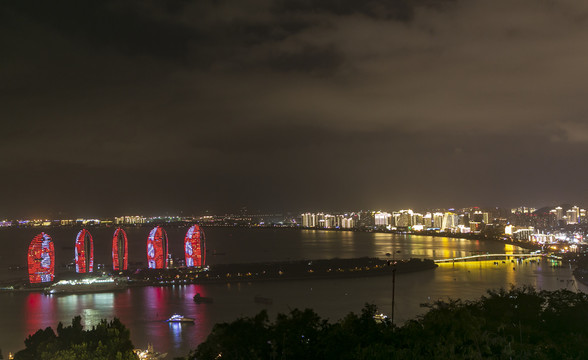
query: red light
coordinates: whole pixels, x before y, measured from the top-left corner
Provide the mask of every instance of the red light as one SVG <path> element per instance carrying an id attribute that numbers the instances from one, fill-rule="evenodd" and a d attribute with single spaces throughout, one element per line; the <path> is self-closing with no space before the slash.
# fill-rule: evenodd
<path id="1" fill-rule="evenodd" d="M 164 229 L 158 226 L 151 230 L 147 242 L 147 250 L 148 268 L 155 269 L 162 269 L 166 268 L 166 263 L 168 255 L 168 240 L 167 235 Z"/>
<path id="2" fill-rule="evenodd" d="M 185 237 L 184 244 L 186 266 L 191 267 L 201 267 L 205 266 L 205 236 L 203 230 L 197 225 L 193 225 L 187 232 Z"/>
<path id="3" fill-rule="evenodd" d="M 118 228 L 115 232 L 113 237 L 112 248 L 113 270 L 127 270 L 128 266 L 128 242 L 126 232 L 122 228 Z"/>
<path id="4" fill-rule="evenodd" d="M 89 231 L 83 228 L 78 234 L 76 239 L 75 248 L 75 254 L 76 272 L 80 273 L 93 272 L 93 239 Z"/>
<path id="5" fill-rule="evenodd" d="M 54 265 L 55 261 L 54 252 L 54 245 L 50 236 L 44 233 L 41 233 L 34 237 L 28 249 L 28 263 L 29 279 L 30 283 L 50 282 L 54 280 Z"/>

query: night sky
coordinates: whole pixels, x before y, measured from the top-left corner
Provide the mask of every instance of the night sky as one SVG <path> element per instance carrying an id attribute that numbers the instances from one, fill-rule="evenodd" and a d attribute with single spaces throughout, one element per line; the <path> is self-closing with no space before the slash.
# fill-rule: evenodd
<path id="1" fill-rule="evenodd" d="M 588 2 L 580 0 L 457 0 L 395 0 L 367 1 L 347 0 L 40 1 L 6 0 L 0 6 L 0 217 L 43 217 L 111 216 L 125 214 L 199 214 L 205 210 L 224 212 L 247 207 L 250 211 L 391 209 L 478 206 L 541 206 L 568 203 L 588 205 Z"/>

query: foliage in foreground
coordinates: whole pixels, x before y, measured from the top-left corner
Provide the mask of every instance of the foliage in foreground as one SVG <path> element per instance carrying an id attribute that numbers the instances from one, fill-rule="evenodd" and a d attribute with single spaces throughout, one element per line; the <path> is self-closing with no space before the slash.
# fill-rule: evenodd
<path id="1" fill-rule="evenodd" d="M 506 290 L 490 291 L 477 301 L 466 301 L 456 300 L 431 304 L 427 313 L 398 327 L 388 323 L 377 323 L 373 316 L 376 312 L 375 306 L 366 304 L 360 315 L 351 313 L 337 323 L 329 323 L 310 309 L 302 311 L 296 309 L 287 314 L 279 314 L 274 322 L 270 322 L 265 310 L 251 318 L 242 318 L 230 323 L 217 324 L 205 342 L 187 356 L 189 360 L 231 359 L 406 359 L 588 359 L 588 295 L 565 290 L 539 292 L 529 287 Z"/>
<path id="2" fill-rule="evenodd" d="M 63 327 L 62 323 L 58 324 L 56 334 L 51 327 L 39 330 L 25 340 L 25 349 L 15 353 L 15 360 L 101 360 L 105 359 L 120 360 L 134 360 L 139 358 L 134 354 L 129 330 L 116 318 L 110 322 L 103 320 L 90 330 L 83 330 L 81 323 L 81 317 L 77 316 L 72 321 L 72 326 Z"/>

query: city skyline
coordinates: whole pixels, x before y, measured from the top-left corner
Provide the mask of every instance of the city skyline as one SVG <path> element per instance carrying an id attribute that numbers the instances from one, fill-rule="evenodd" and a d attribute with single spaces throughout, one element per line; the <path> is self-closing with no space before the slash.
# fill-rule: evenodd
<path id="1" fill-rule="evenodd" d="M 343 209 L 334 209 L 327 207 L 323 207 L 300 209 L 269 210 L 249 209 L 246 207 L 242 207 L 233 211 L 220 211 L 216 212 L 209 210 L 160 214 L 154 213 L 149 214 L 137 212 L 130 214 L 108 214 L 104 215 L 92 214 L 85 216 L 81 214 L 58 214 L 63 216 L 11 217 L 6 217 L 0 218 L 0 220 L 7 221 L 31 220 L 38 221 L 86 221 L 91 222 L 103 219 L 108 219 L 112 220 L 116 223 L 121 223 L 132 220 L 134 222 L 139 221 L 160 222 L 179 221 L 182 219 L 188 219 L 203 218 L 217 216 L 269 216 L 282 215 L 287 216 L 304 214 L 305 213 L 327 213 L 340 214 L 366 212 L 376 213 L 389 211 L 396 212 L 410 211 L 430 213 L 440 211 L 468 212 L 477 210 L 484 211 L 508 211 L 515 213 L 554 212 L 556 208 L 567 212 L 572 208 L 576 208 L 585 211 L 584 207 L 577 204 L 567 204 L 562 203 L 558 204 L 538 207 L 523 205 L 510 208 L 506 207 L 494 206 L 436 207 L 424 207 L 422 208 L 385 206 L 378 208 L 354 209 L 347 207 Z"/>
<path id="2" fill-rule="evenodd" d="M 73 226 L 92 226 L 104 224 L 115 225 L 136 225 L 193 222 L 213 223 L 223 219 L 230 221 L 234 220 L 239 224 L 284 224 L 299 225 L 306 227 L 316 227 L 315 219 L 312 226 L 308 225 L 310 221 L 304 217 L 311 216 L 335 216 L 339 217 L 337 227 L 348 228 L 355 227 L 357 217 L 371 217 L 376 222 L 371 225 L 390 225 L 390 219 L 394 216 L 393 223 L 398 223 L 398 217 L 408 216 L 414 220 L 401 221 L 414 225 L 415 216 L 421 219 L 417 222 L 421 226 L 423 218 L 427 218 L 433 224 L 433 216 L 447 214 L 465 215 L 469 217 L 481 217 L 477 221 L 481 221 L 486 224 L 496 221 L 508 220 L 513 216 L 527 216 L 541 218 L 547 216 L 552 217 L 555 223 L 550 226 L 558 226 L 557 222 L 561 221 L 565 224 L 583 224 L 588 223 L 587 210 L 577 205 L 567 204 L 556 205 L 538 208 L 526 206 L 520 206 L 515 208 L 485 207 L 473 206 L 462 208 L 435 208 L 415 209 L 409 208 L 401 209 L 397 208 L 330 210 L 323 209 L 315 210 L 273 212 L 251 211 L 243 207 L 237 213 L 212 213 L 208 211 L 199 214 L 185 215 L 156 215 L 152 216 L 143 214 L 106 216 L 102 217 L 90 217 L 30 218 L 0 219 L 0 227 L 8 227 L 13 225 L 24 226 Z M 341 221 L 352 221 L 341 227 Z M 350 217 L 356 217 L 353 221 Z"/>
<path id="3" fill-rule="evenodd" d="M 588 5 L 576 0 L 563 3 L 492 1 L 316 1 L 230 0 L 222 2 L 79 2 L 5 1 L 2 5 L 1 39 L 5 52 L 0 69 L 0 118 L 0 161 L 4 170 L 0 182 L 0 217 L 37 217 L 63 214 L 170 213 L 201 211 L 234 211 L 244 205 L 252 209 L 353 208 L 382 208 L 391 203 L 401 208 L 464 207 L 474 203 L 510 207 L 520 204 L 588 203 L 583 162 L 588 146 L 585 76 Z"/>

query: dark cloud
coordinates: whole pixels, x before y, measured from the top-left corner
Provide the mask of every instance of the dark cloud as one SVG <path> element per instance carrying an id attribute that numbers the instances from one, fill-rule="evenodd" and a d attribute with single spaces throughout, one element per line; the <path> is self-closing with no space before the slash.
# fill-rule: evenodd
<path id="1" fill-rule="evenodd" d="M 300 71 L 313 73 L 328 74 L 336 71 L 340 65 L 344 62 L 344 58 L 342 54 L 333 47 L 320 47 L 306 46 L 299 51 L 292 53 L 288 53 L 284 52 L 276 54 L 270 61 L 270 66 L 277 71 Z"/>
<path id="2" fill-rule="evenodd" d="M 429 7 L 442 8 L 453 2 L 452 0 L 383 0 L 365 1 L 343 0 L 299 0 L 291 1 L 284 0 L 275 2 L 275 9 L 281 13 L 303 12 L 308 13 L 323 13 L 331 15 L 346 16 L 359 14 L 378 19 L 387 20 L 408 21 L 414 18 L 415 8 L 422 7 Z"/>
<path id="3" fill-rule="evenodd" d="M 141 10 L 141 6 L 138 2 L 125 4 L 120 4 L 114 1 L 95 2 L 91 1 L 77 1 L 69 0 L 51 4 L 43 1 L 32 0 L 23 2 L 19 1 L 10 1 L 5 4 L 8 13 L 15 17 L 24 17 L 37 24 L 52 30 L 70 39 L 82 47 L 91 46 L 110 47 L 117 51 L 130 55 L 145 55 L 169 57 L 185 56 L 188 50 L 188 43 L 199 37 L 195 29 L 176 23 L 167 22 L 146 16 Z M 178 11 L 180 7 L 175 5 L 161 7 L 173 12 Z"/>
<path id="4" fill-rule="evenodd" d="M 132 1 L 76 2 L 8 1 L 0 4 L 0 40 L 3 50 L 0 60 L 0 160 L 6 175 L 0 179 L 0 217 L 53 211 L 90 213 L 180 211 L 248 207 L 264 209 L 433 207 L 471 205 L 543 205 L 547 202 L 587 203 L 588 198 L 582 182 L 586 175 L 581 165 L 588 149 L 586 90 L 588 51 L 583 45 L 588 39 L 588 7 L 582 1 L 399 1 L 228 0 L 222 1 Z"/>

